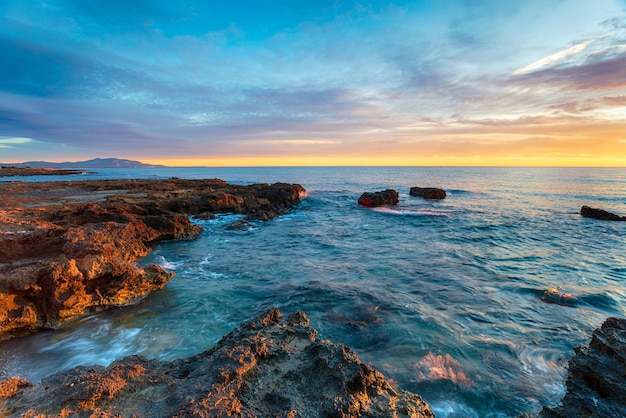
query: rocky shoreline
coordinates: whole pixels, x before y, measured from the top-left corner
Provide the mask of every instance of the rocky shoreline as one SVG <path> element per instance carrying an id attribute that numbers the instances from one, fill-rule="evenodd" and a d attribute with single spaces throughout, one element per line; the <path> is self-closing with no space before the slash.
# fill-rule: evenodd
<path id="1" fill-rule="evenodd" d="M 0 182 L 0 340 L 22 336 L 43 329 L 55 328 L 67 320 L 97 309 L 126 304 L 164 286 L 173 275 L 156 264 L 141 269 L 135 262 L 149 253 L 151 242 L 193 239 L 202 231 L 188 217 L 210 218 L 221 211 L 246 215 L 242 223 L 231 226 L 236 229 L 250 221 L 272 219 L 298 204 L 305 191 L 299 184 L 277 184 L 231 185 L 219 179 L 189 180 L 174 178 L 165 180 L 125 180 L 71 181 L 35 183 L 14 181 Z M 317 334 L 301 311 L 284 318 L 275 307 L 225 336 L 218 345 L 190 358 L 165 363 L 132 355 L 107 366 L 82 366 L 50 376 L 35 384 L 16 376 L 0 381 L 0 415 L 21 416 L 173 416 L 386 417 L 391 416 L 434 417 L 428 405 L 417 395 L 395 388 L 382 374 L 362 363 L 348 347 L 317 339 Z M 543 409 L 539 417 L 592 416 L 596 417 L 626 416 L 626 319 L 609 318 L 601 328 L 595 331 L 589 347 L 577 348 L 571 363 L 563 405 Z M 381 192 L 364 196 L 373 207 Z M 397 193 L 387 190 L 381 198 L 397 199 Z"/>
<path id="2" fill-rule="evenodd" d="M 84 170 L 68 169 L 39 168 L 24 167 L 4 166 L 0 166 L 0 177 L 34 176 L 38 176 L 42 175 L 46 176 L 55 175 L 74 175 L 87 174 L 88 172 Z"/>
<path id="3" fill-rule="evenodd" d="M 46 328 L 54 328 L 66 321 L 96 309 L 126 304 L 164 286 L 173 274 L 155 264 L 142 269 L 134 262 L 150 253 L 149 244 L 156 241 L 194 239 L 202 229 L 189 220 L 190 215 L 209 217 L 218 212 L 231 212 L 245 214 L 248 220 L 269 220 L 298 203 L 305 192 L 302 186 L 282 183 L 241 186 L 228 184 L 221 180 L 188 180 L 173 178 L 166 180 L 119 180 L 48 182 L 0 182 L 0 340 L 20 336 Z"/>
<path id="4" fill-rule="evenodd" d="M 150 360 L 136 355 L 119 359 L 108 366 L 80 366 L 54 374 L 35 384 L 17 376 L 0 381 L 0 416 L 29 416 L 123 417 L 153 416 L 238 417 L 397 417 L 430 418 L 435 416 L 428 404 L 418 395 L 399 388 L 379 372 L 361 361 L 349 347 L 319 339 L 304 312 L 297 311 L 285 318 L 276 307 L 231 331 L 214 347 L 192 357 L 171 361 Z M 518 418 L 558 418 L 581 417 L 611 418 L 626 415 L 626 318 L 608 318 L 602 326 L 594 332 L 589 346 L 575 348 L 575 356 L 570 359 L 566 394 L 560 406 L 546 407 L 538 414 L 522 414 Z"/>
<path id="5" fill-rule="evenodd" d="M 284 318 L 277 308 L 273 308 L 225 336 L 216 346 L 190 358 L 164 362 L 131 355 L 108 366 L 79 367 L 50 376 L 39 383 L 33 384 L 17 377 L 0 382 L 0 412 L 12 416 L 132 417 L 176 416 L 215 417 L 401 417 L 425 418 L 435 417 L 430 408 L 418 395 L 393 387 L 382 374 L 360 361 L 354 352 L 346 346 L 319 339 L 304 313 L 296 312 Z"/>
<path id="6" fill-rule="evenodd" d="M 584 347 L 576 347 L 574 356 L 569 360 L 569 372 L 566 384 L 567 390 L 561 404 L 553 408 L 544 407 L 538 418 L 598 417 L 626 417 L 626 318 L 609 317 L 600 328 L 594 331 L 589 345 Z"/>

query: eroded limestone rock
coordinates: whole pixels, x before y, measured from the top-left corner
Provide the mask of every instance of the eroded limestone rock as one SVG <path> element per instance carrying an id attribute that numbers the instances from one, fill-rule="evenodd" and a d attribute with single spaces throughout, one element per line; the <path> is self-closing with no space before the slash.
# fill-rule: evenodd
<path id="1" fill-rule="evenodd" d="M 98 416 L 140 416 L 255 417 L 434 417 L 433 412 L 420 396 L 392 386 L 381 373 L 364 363 L 346 346 L 319 339 L 304 313 L 296 312 L 285 318 L 275 307 L 268 312 L 237 328 L 225 337 L 213 348 L 190 358 L 166 362 L 133 356 L 116 361 L 108 367 L 97 366 L 79 367 L 53 375 L 33 385 L 16 377 L 0 382 L 2 411 L 10 416 L 33 416 L 46 415 L 83 417 Z"/>
<path id="2" fill-rule="evenodd" d="M 589 346 L 575 348 L 575 355 L 569 360 L 569 373 L 566 385 L 567 390 L 560 406 L 553 408 L 545 407 L 539 415 L 540 418 L 594 417 L 601 418 L 626 417 L 626 319 L 611 317 L 606 320 L 600 328 L 594 331 Z"/>

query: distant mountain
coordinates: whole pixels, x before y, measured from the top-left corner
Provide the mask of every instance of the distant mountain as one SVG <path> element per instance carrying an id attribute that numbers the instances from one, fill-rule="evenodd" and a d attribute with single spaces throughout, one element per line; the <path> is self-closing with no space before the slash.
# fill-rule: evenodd
<path id="1" fill-rule="evenodd" d="M 13 164 L 3 164 L 1 165 L 6 166 L 40 168 L 60 168 L 83 169 L 108 168 L 153 168 L 166 167 L 161 165 L 154 165 L 142 163 L 138 161 L 114 158 L 97 158 L 86 161 L 70 162 L 64 162 L 58 163 L 42 161 L 31 161 Z"/>

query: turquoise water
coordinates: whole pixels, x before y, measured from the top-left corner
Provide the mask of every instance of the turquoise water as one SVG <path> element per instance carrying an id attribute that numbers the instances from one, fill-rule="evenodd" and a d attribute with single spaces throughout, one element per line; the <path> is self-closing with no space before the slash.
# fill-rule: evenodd
<path id="1" fill-rule="evenodd" d="M 107 364 L 121 356 L 135 354 L 168 360 L 192 355 L 208 348 L 236 326 L 275 305 L 286 313 L 303 309 L 322 338 L 349 345 L 365 360 L 406 389 L 422 394 L 440 417 L 511 417 L 558 403 L 563 394 L 567 362 L 574 346 L 587 344 L 592 331 L 608 316 L 626 316 L 626 223 L 604 222 L 580 217 L 580 206 L 586 205 L 626 214 L 626 169 L 520 168 L 220 168 L 102 170 L 100 174 L 80 178 L 135 177 L 217 177 L 238 184 L 281 181 L 301 183 L 309 195 L 287 215 L 241 232 L 225 228 L 240 216 L 225 214 L 211 221 L 195 221 L 205 228 L 198 240 L 158 244 L 141 264 L 156 262 L 177 273 L 165 288 L 135 305 L 87 316 L 66 324 L 62 329 L 0 344 L 1 376 L 18 374 L 35 381 L 53 372 L 82 364 Z M 355 201 L 363 191 L 374 191 L 393 187 L 400 192 L 400 206 L 378 210 L 360 208 Z M 407 195 L 411 186 L 436 186 L 448 190 L 447 200 L 427 201 Z"/>

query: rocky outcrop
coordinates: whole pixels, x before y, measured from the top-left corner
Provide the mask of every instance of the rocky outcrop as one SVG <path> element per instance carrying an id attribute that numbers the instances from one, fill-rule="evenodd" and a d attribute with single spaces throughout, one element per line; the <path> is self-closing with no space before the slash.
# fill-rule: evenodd
<path id="1" fill-rule="evenodd" d="M 0 398 L 4 398 L 3 412 L 11 416 L 42 416 L 109 417 L 153 416 L 244 417 L 434 417 L 433 413 L 420 396 L 394 387 L 382 374 L 359 360 L 355 353 L 345 346 L 318 339 L 305 314 L 298 311 L 284 319 L 278 309 L 274 308 L 241 326 L 223 338 L 217 346 L 190 358 L 165 363 L 134 356 L 118 360 L 106 368 L 101 366 L 81 367 L 58 373 L 32 385 L 17 376 L 0 382 Z"/>
<path id="2" fill-rule="evenodd" d="M 409 194 L 415 197 L 421 197 L 425 199 L 429 199 L 438 200 L 445 199 L 446 194 L 445 190 L 437 188 L 428 187 L 424 188 L 420 187 L 411 187 Z"/>
<path id="3" fill-rule="evenodd" d="M 8 166 L 0 166 L 0 177 L 32 176 L 51 175 L 74 175 L 83 174 L 87 172 L 83 170 L 63 169 L 41 168 L 22 167 Z"/>
<path id="4" fill-rule="evenodd" d="M 126 304 L 164 286 L 173 275 L 156 264 L 141 269 L 135 262 L 149 253 L 149 244 L 156 241 L 194 239 L 202 229 L 189 221 L 189 215 L 229 211 L 244 214 L 255 219 L 271 219 L 298 202 L 305 190 L 300 186 L 281 183 L 246 186 L 229 185 L 221 180 L 127 180 L 31 183 L 27 182 L 0 182 L 0 340 L 22 335 L 44 328 L 53 328 L 70 319 L 95 309 Z"/>
<path id="5" fill-rule="evenodd" d="M 560 406 L 553 408 L 545 407 L 538 416 L 544 418 L 588 417 L 604 417 L 609 418 L 626 416 L 626 318 L 607 318 L 601 328 L 594 331 L 589 347 L 575 347 L 575 356 L 569 360 L 569 374 L 566 385 L 567 391 Z"/>
<path id="6" fill-rule="evenodd" d="M 136 205 L 114 204 L 102 205 L 90 203 L 53 210 L 43 209 L 37 213 L 39 219 L 20 219 L 14 214 L 5 215 L 2 220 L 2 232 L 0 239 L 0 339 L 21 335 L 43 328 L 55 327 L 61 323 L 91 310 L 108 306 L 121 305 L 162 287 L 173 275 L 155 264 L 142 269 L 133 262 L 148 254 L 147 243 L 165 239 L 187 239 L 195 237 L 201 229 L 190 222 L 187 217 L 156 208 L 144 208 Z"/>
<path id="7" fill-rule="evenodd" d="M 586 206 L 582 206 L 580 213 L 583 217 L 595 218 L 595 219 L 615 221 L 626 221 L 626 216 L 621 216 L 607 211 L 602 209 L 593 208 Z"/>
<path id="8" fill-rule="evenodd" d="M 397 191 L 390 189 L 374 192 L 366 192 L 361 195 L 358 200 L 358 204 L 364 207 L 378 207 L 388 205 L 397 205 L 399 202 L 399 195 Z"/>

